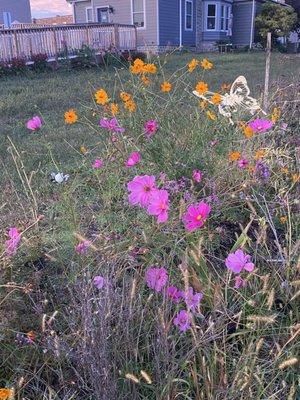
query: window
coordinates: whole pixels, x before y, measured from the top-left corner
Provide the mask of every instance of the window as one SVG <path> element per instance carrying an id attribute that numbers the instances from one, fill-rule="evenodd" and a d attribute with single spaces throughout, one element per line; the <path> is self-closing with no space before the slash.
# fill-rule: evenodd
<path id="1" fill-rule="evenodd" d="M 216 30 L 216 4 L 210 3 L 207 4 L 206 23 L 206 29 L 209 30 Z"/>
<path id="2" fill-rule="evenodd" d="M 98 22 L 105 24 L 105 23 L 109 23 L 109 11 L 107 7 L 105 8 L 97 8 L 97 14 Z"/>
<path id="3" fill-rule="evenodd" d="M 132 0 L 132 17 L 133 23 L 136 27 L 141 28 L 145 27 L 145 7 L 144 0 Z"/>
<path id="4" fill-rule="evenodd" d="M 191 0 L 186 0 L 185 3 L 185 30 L 193 30 L 193 1 Z"/>
<path id="5" fill-rule="evenodd" d="M 86 8 L 86 22 L 93 22 L 93 10 L 90 6 L 89 8 Z"/>
<path id="6" fill-rule="evenodd" d="M 9 12 L 3 12 L 3 17 L 4 27 L 6 28 L 10 28 L 11 26 L 12 20 L 11 13 Z"/>
<path id="7" fill-rule="evenodd" d="M 221 22 L 220 26 L 220 30 L 223 31 L 228 31 L 229 29 L 229 23 L 231 15 L 231 6 L 229 5 L 221 5 L 221 18 L 220 22 Z"/>

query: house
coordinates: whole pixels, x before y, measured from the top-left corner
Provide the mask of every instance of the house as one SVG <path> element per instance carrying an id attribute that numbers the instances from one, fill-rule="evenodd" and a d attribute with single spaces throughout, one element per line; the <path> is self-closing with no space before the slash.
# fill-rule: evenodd
<path id="1" fill-rule="evenodd" d="M 242 46 L 252 45 L 255 35 L 254 20 L 264 0 L 66 0 L 73 5 L 74 22 L 78 23 L 91 22 L 130 24 L 134 24 L 137 29 L 138 48 L 145 49 L 162 50 L 166 48 L 182 46 L 194 48 L 200 50 L 210 50 L 214 48 L 216 42 L 225 42 L 231 39 L 232 43 Z M 284 3 L 284 0 L 270 0 L 279 3 Z"/>
<path id="2" fill-rule="evenodd" d="M 30 0 L 0 0 L 0 25 L 4 25 L 4 27 L 9 28 L 13 22 L 24 23 L 31 23 L 31 15 Z"/>
<path id="3" fill-rule="evenodd" d="M 34 18 L 32 22 L 38 25 L 66 25 L 71 24 L 75 21 L 73 21 L 73 16 L 71 15 L 66 15 L 60 16 L 62 15 L 58 15 L 54 17 L 40 18 Z"/>

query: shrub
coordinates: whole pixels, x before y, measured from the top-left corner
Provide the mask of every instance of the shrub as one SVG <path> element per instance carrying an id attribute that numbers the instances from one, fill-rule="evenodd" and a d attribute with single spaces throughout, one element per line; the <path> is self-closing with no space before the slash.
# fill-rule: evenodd
<path id="1" fill-rule="evenodd" d="M 47 70 L 48 68 L 48 61 L 47 63 L 48 58 L 47 54 L 43 53 L 39 53 L 32 56 L 33 65 L 33 69 L 37 72 L 43 72 Z"/>
<path id="2" fill-rule="evenodd" d="M 95 50 L 88 46 L 84 44 L 80 49 L 74 51 L 75 58 L 71 58 L 70 62 L 72 67 L 73 68 L 77 69 L 81 69 L 95 67 L 96 65 Z"/>
<path id="3" fill-rule="evenodd" d="M 20 74 L 22 74 L 27 70 L 26 59 L 25 59 L 21 57 L 16 57 L 12 59 L 9 64 L 10 66 L 10 72 L 17 75 Z"/>

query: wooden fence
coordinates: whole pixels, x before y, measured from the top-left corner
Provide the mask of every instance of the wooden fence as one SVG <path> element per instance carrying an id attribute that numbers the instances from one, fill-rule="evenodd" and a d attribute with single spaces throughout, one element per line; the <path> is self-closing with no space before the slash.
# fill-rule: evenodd
<path id="1" fill-rule="evenodd" d="M 61 54 L 67 51 L 69 56 L 75 54 L 76 49 L 81 48 L 85 44 L 99 52 L 114 48 L 120 50 L 135 50 L 137 46 L 137 36 L 136 29 L 133 25 L 107 24 L 90 23 L 88 24 L 76 24 L 57 26 L 24 28 L 20 29 L 16 28 L 0 30 L 0 61 L 8 62 L 16 57 L 21 57 L 30 62 L 32 55 L 42 53 L 47 55 L 49 59 L 55 59 Z"/>

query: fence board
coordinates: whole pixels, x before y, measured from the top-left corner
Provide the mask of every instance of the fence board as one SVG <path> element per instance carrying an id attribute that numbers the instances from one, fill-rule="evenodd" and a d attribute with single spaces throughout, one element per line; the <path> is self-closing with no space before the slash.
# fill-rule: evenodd
<path id="1" fill-rule="evenodd" d="M 0 61 L 7 62 L 11 61 L 15 57 L 21 57 L 29 61 L 34 54 L 42 53 L 47 54 L 48 58 L 56 57 L 61 53 L 67 50 L 69 55 L 73 55 L 76 49 L 81 48 L 83 44 L 87 44 L 95 50 L 100 52 L 115 48 L 118 50 L 135 50 L 137 45 L 136 40 L 136 28 L 132 25 L 110 24 L 102 24 L 92 23 L 90 24 L 76 24 L 57 26 L 45 26 L 41 27 L 33 26 L 23 26 L 20 28 L 16 26 L 11 29 L 0 29 Z"/>

